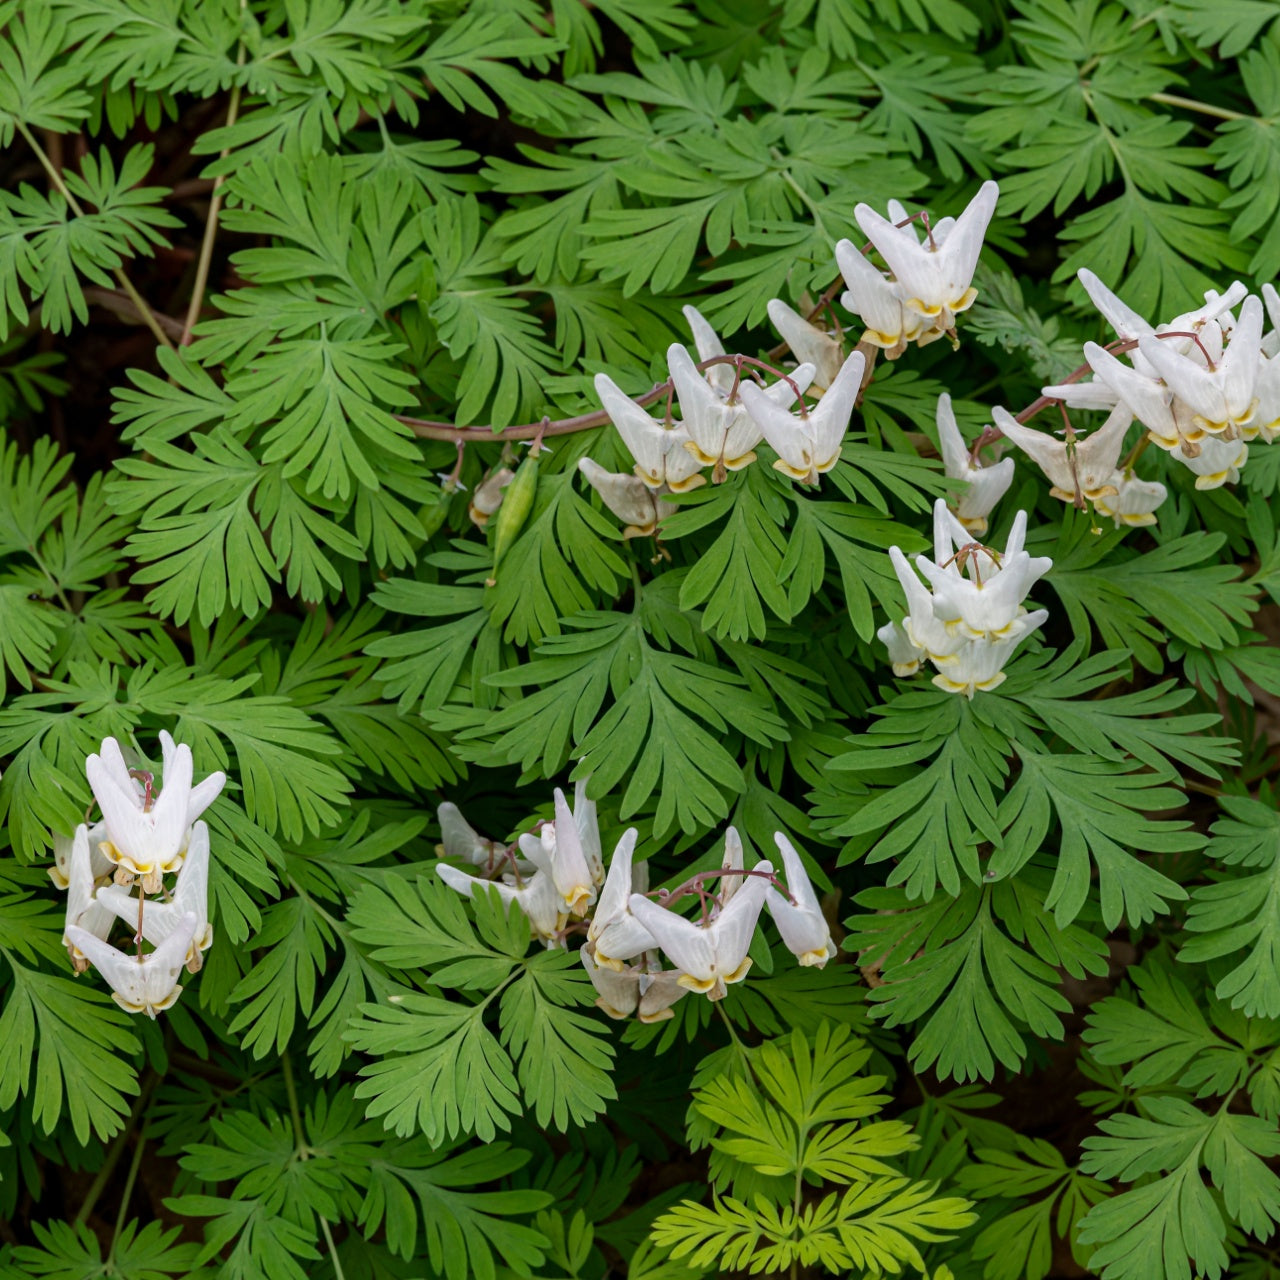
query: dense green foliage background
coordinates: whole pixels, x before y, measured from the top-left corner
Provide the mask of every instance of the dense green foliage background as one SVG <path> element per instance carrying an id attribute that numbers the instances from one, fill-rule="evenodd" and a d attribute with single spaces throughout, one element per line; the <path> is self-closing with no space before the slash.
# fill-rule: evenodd
<path id="1" fill-rule="evenodd" d="M 745 1271 L 953 1276 L 1270 1277 L 1280 1204 L 1280 822 L 1274 802 L 1280 453 L 1256 448 L 1238 489 L 1201 493 L 1160 455 L 1143 461 L 1173 491 L 1155 530 L 1096 533 L 1024 464 L 999 519 L 1028 508 L 1052 620 L 998 693 L 965 700 L 893 680 L 873 631 L 901 602 L 884 548 L 923 549 L 941 476 L 932 442 L 935 398 L 948 390 L 970 435 L 998 404 L 1020 409 L 1105 332 L 1071 277 L 1086 264 L 1154 323 L 1240 276 L 1255 287 L 1280 269 L 1280 20 L 1264 0 L 891 0 L 49 0 L 0 2 L 0 401 L 8 426 L 0 462 L 0 820 L 0 1273 L 20 1277 L 677 1277 Z M 839 465 L 813 493 L 758 465 L 682 501 L 662 540 L 625 542 L 575 469 L 584 454 L 619 471 L 631 464 L 611 428 L 558 437 L 543 459 L 534 506 L 491 587 L 493 547 L 446 484 L 459 452 L 396 419 L 498 427 L 594 411 L 590 375 L 602 369 L 635 394 L 661 380 L 688 301 L 749 355 L 773 346 L 764 304 L 819 296 L 860 201 L 952 213 L 991 175 L 1003 191 L 957 354 L 942 342 L 878 369 Z M 486 835 L 503 838 L 550 814 L 551 783 L 589 775 L 607 843 L 635 824 L 656 880 L 718 864 L 718 831 L 731 820 L 758 854 L 780 829 L 815 857 L 847 929 L 844 960 L 816 973 L 757 943 L 755 971 L 721 1008 L 688 998 L 655 1027 L 607 1023 L 572 953 L 531 951 L 524 919 L 453 897 L 431 873 L 437 801 L 452 798 Z M 84 756 L 112 733 L 152 755 L 164 727 L 232 781 L 212 810 L 216 942 L 201 974 L 160 1022 L 129 1018 L 65 962 L 61 900 L 45 876 L 52 838 L 85 818 Z M 460 477 L 472 491 L 510 446 L 468 442 Z"/>

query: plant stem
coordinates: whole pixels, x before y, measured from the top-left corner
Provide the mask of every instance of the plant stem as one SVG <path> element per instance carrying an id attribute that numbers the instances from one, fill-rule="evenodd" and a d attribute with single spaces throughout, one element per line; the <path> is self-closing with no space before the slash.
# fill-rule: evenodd
<path id="1" fill-rule="evenodd" d="M 123 1228 L 134 1187 L 139 1171 L 146 1140 L 144 1133 L 139 1133 L 133 1157 L 131 1161 L 114 1228 L 105 1268 L 108 1275 L 112 1272 L 118 1240 Z"/>
<path id="2" fill-rule="evenodd" d="M 1255 118 L 1244 113 L 1177 95 L 1158 92 L 1150 95 L 1148 100 L 1165 105 L 1182 108 L 1224 120 L 1242 120 Z"/>
<path id="3" fill-rule="evenodd" d="M 290 1056 L 286 1053 L 281 1055 L 281 1064 L 295 1136 L 296 1149 L 295 1154 L 299 1160 L 309 1159 L 313 1153 L 306 1141 Z M 346 1280 L 328 1221 L 322 1216 L 317 1214 L 321 1230 L 327 1245 L 336 1280 Z"/>
<path id="4" fill-rule="evenodd" d="M 16 128 L 33 151 L 56 189 L 76 216 L 84 217 L 84 210 L 67 186 L 61 174 L 29 129 L 21 120 L 15 120 Z M 147 304 L 130 281 L 122 268 L 115 268 L 113 275 L 157 340 L 163 345 L 172 349 L 174 345 Z"/>
<path id="5" fill-rule="evenodd" d="M 222 190 L 226 175 L 221 173 L 215 178 L 206 225 L 197 266 L 196 277 L 179 344 L 183 346 L 189 345 L 194 327 L 198 320 L 209 278 L 212 257 L 223 199 Z M 237 122 L 242 87 L 238 84 L 232 90 L 225 125 L 228 129 Z M 241 42 L 236 66 L 244 65 L 245 45 Z M 221 158 L 225 159 L 229 153 L 230 147 L 222 149 Z"/>
<path id="6" fill-rule="evenodd" d="M 95 1176 L 74 1219 L 74 1225 L 86 1222 L 102 1192 L 113 1175 L 129 1136 L 146 1106 L 160 1077 L 149 1071 L 143 1082 L 141 1089 L 124 1127 L 113 1141 L 101 1168 Z"/>

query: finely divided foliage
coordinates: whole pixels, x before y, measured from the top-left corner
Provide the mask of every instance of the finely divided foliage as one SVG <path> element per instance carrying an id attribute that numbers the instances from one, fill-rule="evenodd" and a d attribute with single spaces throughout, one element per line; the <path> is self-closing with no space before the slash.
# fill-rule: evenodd
<path id="1" fill-rule="evenodd" d="M 1280 828 L 1276 801 L 1280 436 L 1280 20 L 1258 0 L 783 0 L 0 0 L 0 1160 L 0 1276 L 40 1278 L 677 1280 L 727 1274 L 1025 1280 L 1086 1272 L 1111 1280 L 1269 1277 L 1280 1214 Z"/>

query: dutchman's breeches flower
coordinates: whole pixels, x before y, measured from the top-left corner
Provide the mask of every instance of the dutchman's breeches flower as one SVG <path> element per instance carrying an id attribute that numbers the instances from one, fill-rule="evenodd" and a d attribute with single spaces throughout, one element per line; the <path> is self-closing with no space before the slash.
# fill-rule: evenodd
<path id="1" fill-rule="evenodd" d="M 513 905 L 519 908 L 529 920 L 534 935 L 550 947 L 562 945 L 562 933 L 569 918 L 549 868 L 549 864 L 541 863 L 530 877 L 521 876 L 517 883 L 514 876 L 504 877 L 503 881 L 493 881 L 471 875 L 445 862 L 437 862 L 436 872 L 447 885 L 468 898 L 473 897 L 477 889 L 484 890 L 492 887 L 508 907 Z"/>
<path id="2" fill-rule="evenodd" d="M 955 315 L 969 308 L 977 295 L 971 283 L 985 235 L 999 195 L 997 183 L 988 180 L 956 220 L 942 219 L 921 237 L 913 225 L 897 226 L 864 203 L 855 208 L 855 218 L 893 275 L 896 290 L 906 310 L 917 314 L 927 326 L 941 334 L 953 330 Z M 894 215 L 904 212 L 899 206 L 890 210 Z"/>
<path id="3" fill-rule="evenodd" d="M 674 504 L 663 500 L 664 489 L 653 490 L 637 476 L 612 473 L 597 464 L 589 457 L 582 457 L 578 464 L 579 471 L 600 495 L 606 507 L 625 523 L 624 539 L 656 535 L 662 521 L 678 510 Z"/>
<path id="4" fill-rule="evenodd" d="M 745 382 L 740 389 L 743 404 L 779 457 L 774 465 L 776 469 L 803 483 L 817 485 L 820 476 L 834 467 L 840 456 L 841 447 L 858 394 L 865 365 L 863 353 L 854 351 L 845 361 L 838 375 L 816 406 L 797 415 L 790 414 L 759 388 Z"/>
<path id="5" fill-rule="evenodd" d="M 130 772 L 115 739 L 104 740 L 100 755 L 90 755 L 85 769 L 105 817 L 95 829 L 80 824 L 70 842 L 55 836 L 55 883 L 65 882 L 68 894 L 64 939 L 77 974 L 92 964 L 113 987 L 116 1001 L 126 1010 L 155 1016 L 178 998 L 177 974 L 184 964 L 195 973 L 214 938 L 208 912 L 209 828 L 197 817 L 216 798 L 226 779 L 218 772 L 193 788 L 191 752 L 163 731 L 164 789 L 152 805 L 151 775 L 143 771 Z M 124 921 L 132 935 L 132 953 L 119 950 L 106 940 L 118 921 Z M 180 868 L 177 882 L 163 900 L 147 897 L 164 890 L 163 873 Z M 142 950 L 144 940 L 156 948 L 146 955 Z"/>
<path id="6" fill-rule="evenodd" d="M 1026 512 L 1017 512 L 1004 552 L 1000 555 L 970 542 L 958 523 L 954 532 L 946 527 L 953 518 L 941 498 L 935 504 L 935 561 L 919 555 L 915 565 L 933 588 L 933 612 L 951 634 L 959 633 L 968 639 L 1002 640 L 1008 637 L 1019 617 L 1026 613 L 1021 604 L 1037 580 L 1053 566 L 1049 557 L 1031 557 L 1023 548 L 1026 529 Z M 957 536 L 965 541 L 952 541 Z"/>
<path id="7" fill-rule="evenodd" d="M 153 797 L 150 778 L 140 782 L 129 769 L 114 737 L 103 740 L 100 755 L 89 755 L 86 765 L 87 776 L 102 812 L 106 838 L 100 844 L 101 852 L 116 865 L 116 882 L 128 885 L 136 875 L 142 878 L 144 893 L 160 892 L 163 874 L 179 869 L 193 823 L 222 790 L 226 775 L 218 771 L 193 787 L 193 762 L 189 746 L 176 744 L 168 732 L 160 731 L 163 756 L 163 789 Z"/>
<path id="8" fill-rule="evenodd" d="M 111 885 L 98 890 L 97 903 L 134 929 L 140 926 L 142 938 L 157 946 L 186 926 L 189 917 L 195 920 L 191 945 L 185 960 L 188 971 L 197 973 L 203 965 L 203 954 L 213 943 L 213 930 L 208 918 L 208 882 L 210 847 L 208 826 L 200 820 L 194 824 L 185 860 L 177 878 L 172 897 L 167 901 L 141 901 L 119 885 Z"/>
<path id="9" fill-rule="evenodd" d="M 1256 434 L 1256 429 L 1250 430 L 1256 408 L 1255 386 L 1260 368 L 1263 307 L 1260 298 L 1251 296 L 1245 300 L 1225 351 L 1210 370 L 1190 353 L 1182 354 L 1156 336 L 1144 336 L 1139 341 L 1139 351 L 1174 396 L 1191 408 L 1195 426 L 1203 432 L 1229 440 L 1241 434 L 1246 440 Z"/>
<path id="10" fill-rule="evenodd" d="M 1032 586 L 1053 564 L 1048 557 L 1031 557 L 1024 549 L 1026 514 L 1018 512 L 1003 554 L 970 542 L 966 531 L 939 498 L 934 511 L 934 560 L 917 557 L 918 570 L 931 582 L 932 592 L 924 586 L 898 547 L 889 548 L 890 559 L 908 602 L 908 612 L 900 627 L 891 622 L 877 633 L 886 646 L 896 675 L 911 675 L 926 657 L 938 673 L 933 682 L 942 689 L 972 698 L 977 691 L 994 690 L 1004 679 L 1003 667 L 1018 644 L 1049 617 L 1045 610 L 1028 612 L 1022 603 Z"/>
<path id="11" fill-rule="evenodd" d="M 961 524 L 971 533 L 980 536 L 987 531 L 988 518 L 996 503 L 1007 491 L 1013 479 L 1015 465 L 1012 458 L 1006 458 L 988 468 L 974 464 L 956 422 L 950 396 L 944 393 L 939 397 L 936 420 L 945 473 L 948 478 L 963 481 L 966 487 L 952 498 L 952 508 Z"/>
<path id="12" fill-rule="evenodd" d="M 742 980 L 752 965 L 747 953 L 765 897 L 772 870 L 771 863 L 757 863 L 746 883 L 713 919 L 698 925 L 639 894 L 630 897 L 630 912 L 647 929 L 663 952 L 682 973 L 677 980 L 680 985 L 718 1001 L 727 994 L 727 985 Z"/>
<path id="13" fill-rule="evenodd" d="M 1098 498 L 1095 502 L 1095 508 L 1101 514 L 1112 518 L 1115 526 L 1142 527 L 1156 524 L 1157 519 L 1154 513 L 1163 503 L 1167 496 L 1167 488 L 1157 481 L 1142 481 L 1133 475 L 1117 470 L 1110 481 L 1117 491 L 1113 494 Z"/>
<path id="14" fill-rule="evenodd" d="M 836 955 L 836 948 L 800 855 L 785 835 L 779 832 L 774 835 L 782 860 L 791 901 L 772 886 L 767 889 L 766 904 L 785 944 L 802 966 L 822 967 Z"/>
<path id="15" fill-rule="evenodd" d="M 109 909 L 99 901 L 99 879 L 111 870 L 111 863 L 106 863 L 105 871 L 99 865 L 95 867 L 89 828 L 81 824 L 73 835 L 67 865 L 67 898 L 65 924 L 68 929 L 75 926 L 101 940 L 105 940 L 114 922 L 114 917 Z M 88 963 L 87 957 L 73 945 L 66 931 L 62 940 L 67 946 L 76 972 L 83 972 Z"/>
<path id="16" fill-rule="evenodd" d="M 189 914 L 182 918 L 172 933 L 151 953 L 141 956 L 124 953 L 81 927 L 69 925 L 66 932 L 68 944 L 88 959 L 113 989 L 113 999 L 128 1012 L 143 1013 L 152 1018 L 175 1003 L 183 989 L 178 984 L 178 977 L 193 947 L 197 928 L 196 916 Z"/>
<path id="17" fill-rule="evenodd" d="M 683 425 L 668 425 L 658 422 L 632 400 L 606 375 L 596 374 L 595 387 L 598 397 L 634 459 L 636 476 L 652 489 L 684 493 L 706 482 L 701 474 L 702 464 L 684 447 L 690 438 Z"/>
<path id="18" fill-rule="evenodd" d="M 1004 409 L 998 407 L 993 410 L 993 421 L 1003 434 L 1036 462 L 1052 483 L 1051 495 L 1067 502 L 1092 501 L 1115 492 L 1112 482 L 1133 415 L 1128 406 L 1122 403 L 1114 408 L 1104 423 L 1084 437 L 1063 440 L 1020 423 Z"/>

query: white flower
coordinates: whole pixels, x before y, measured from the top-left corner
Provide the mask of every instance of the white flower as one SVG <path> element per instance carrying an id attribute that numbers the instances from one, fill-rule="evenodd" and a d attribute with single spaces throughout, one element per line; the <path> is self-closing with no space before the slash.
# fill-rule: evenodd
<path id="1" fill-rule="evenodd" d="M 1130 342 L 1160 334 L 1198 334 L 1205 348 L 1221 350 L 1221 332 L 1232 325 L 1230 310 L 1246 297 L 1247 289 L 1240 281 L 1234 282 L 1223 295 L 1206 290 L 1204 306 L 1178 316 L 1168 323 L 1153 327 L 1112 293 L 1092 271 L 1081 267 L 1076 276 L 1097 309 L 1111 326 L 1121 341 Z M 1112 408 L 1118 400 L 1114 383 L 1101 380 L 1095 368 L 1095 381 L 1043 387 L 1043 394 L 1080 408 Z M 1195 340 L 1183 335 L 1162 339 L 1162 344 L 1181 354 L 1197 353 L 1192 357 L 1201 360 Z M 1129 356 L 1139 374 L 1153 378 L 1158 376 L 1140 351 L 1130 351 Z M 1143 416 L 1131 405 L 1138 417 Z"/>
<path id="2" fill-rule="evenodd" d="M 671 1018 L 673 1005 L 688 994 L 688 988 L 679 984 L 680 970 L 664 970 L 655 954 L 646 955 L 644 968 L 634 967 L 617 971 L 599 966 L 587 950 L 583 949 L 578 954 L 598 994 L 595 1005 L 612 1018 L 622 1020 L 637 1012 L 641 1023 L 652 1023 Z"/>
<path id="3" fill-rule="evenodd" d="M 835 245 L 837 262 L 848 289 L 841 297 L 841 305 L 861 319 L 865 327 L 862 341 L 885 350 L 888 359 L 895 359 L 904 351 L 908 342 L 916 340 L 922 345 L 945 335 L 941 329 L 935 329 L 916 312 L 906 308 L 894 284 L 848 240 L 844 238 Z"/>
<path id="4" fill-rule="evenodd" d="M 1257 407 L 1252 426 L 1263 443 L 1269 444 L 1280 435 L 1280 354 L 1261 361 L 1255 391 L 1257 398 Z"/>
<path id="5" fill-rule="evenodd" d="M 117 866 L 116 880 L 127 885 L 135 875 L 142 877 L 144 892 L 155 893 L 161 889 L 163 874 L 179 869 L 193 823 L 218 796 L 225 782 L 225 773 L 215 772 L 193 787 L 192 750 L 185 744 L 177 745 L 167 732 L 160 731 L 163 758 L 163 789 L 156 796 L 132 777 L 115 738 L 104 739 L 100 755 L 89 755 L 85 771 L 102 812 L 106 838 L 100 843 L 101 852 Z"/>
<path id="6" fill-rule="evenodd" d="M 66 931 L 69 944 L 79 950 L 94 966 L 113 988 L 113 998 L 126 1011 L 146 1014 L 152 1018 L 175 1003 L 183 988 L 176 982 L 192 946 L 197 926 L 196 916 L 188 914 L 177 927 L 153 952 L 140 957 L 122 952 L 79 926 L 69 926 Z"/>
<path id="7" fill-rule="evenodd" d="M 890 621 L 876 631 L 877 636 L 887 648 L 894 675 L 901 677 L 910 676 L 918 670 L 922 661 L 928 656 L 926 650 L 914 642 L 904 628 Z"/>
<path id="8" fill-rule="evenodd" d="M 70 850 L 67 860 L 67 899 L 65 921 L 66 927 L 76 926 L 100 939 L 105 940 L 114 921 L 113 914 L 96 900 L 95 891 L 99 872 L 95 872 L 89 827 L 80 824 L 70 842 Z M 87 966 L 87 959 L 64 932 L 63 941 L 77 970 L 82 972 Z M 111 865 L 108 861 L 105 870 L 109 872 Z"/>
<path id="9" fill-rule="evenodd" d="M 46 869 L 56 888 L 66 891 L 69 886 L 70 864 L 75 837 L 56 832 L 53 836 L 54 865 Z M 91 858 L 92 879 L 96 880 L 112 871 L 113 863 L 98 849 L 105 832 L 104 825 L 100 822 L 88 828 L 88 841 Z"/>
<path id="10" fill-rule="evenodd" d="M 933 587 L 933 613 L 953 633 L 957 631 L 969 639 L 1005 640 L 1012 633 L 1018 618 L 1026 613 L 1021 604 L 1036 581 L 1053 566 L 1049 557 L 1032 557 L 1023 549 L 1027 520 L 1025 511 L 1017 512 L 1004 552 L 996 559 L 984 549 L 962 551 L 963 543 L 952 553 L 944 517 L 950 516 L 942 498 L 935 503 L 935 553 L 940 559 L 936 562 L 919 555 L 915 564 Z M 965 555 L 967 577 L 958 563 L 960 553 Z"/>
<path id="11" fill-rule="evenodd" d="M 544 823 L 538 835 L 526 834 L 520 837 L 519 844 L 526 857 L 537 866 L 548 868 L 557 890 L 570 914 L 584 917 L 595 900 L 597 888 L 603 883 L 604 876 L 594 804 L 585 798 L 585 783 L 579 782 L 575 797 L 578 814 L 571 812 L 563 791 L 557 787 L 554 792 L 555 822 Z"/>
<path id="12" fill-rule="evenodd" d="M 640 975 L 639 971 L 621 969 L 617 970 L 599 966 L 585 947 L 577 952 L 581 962 L 586 970 L 597 993 L 595 1005 L 614 1020 L 625 1020 L 636 1011 L 640 997 L 639 985 Z"/>
<path id="13" fill-rule="evenodd" d="M 777 832 L 774 839 L 782 858 L 788 889 L 794 904 L 770 885 L 766 897 L 769 910 L 788 949 L 798 958 L 800 965 L 822 967 L 836 954 L 836 948 L 816 895 L 798 852 L 783 833 Z"/>
<path id="14" fill-rule="evenodd" d="M 1156 520 L 1155 512 L 1167 497 L 1167 488 L 1157 481 L 1143 481 L 1135 476 L 1118 470 L 1111 478 L 1111 483 L 1117 492 L 1100 498 L 1095 501 L 1096 510 L 1101 514 L 1112 518 L 1115 526 L 1140 527 L 1154 525 Z"/>
<path id="15" fill-rule="evenodd" d="M 771 864 L 762 862 L 757 864 L 749 881 L 711 921 L 699 925 L 637 894 L 630 898 L 630 911 L 650 933 L 666 955 L 682 973 L 677 980 L 680 985 L 718 1000 L 727 994 L 726 984 L 743 980 L 752 964 L 747 954 L 772 872 Z"/>
<path id="16" fill-rule="evenodd" d="M 1093 343 L 1085 343 L 1084 354 L 1097 379 L 1096 385 L 1108 390 L 1117 409 L 1126 407 L 1147 429 L 1152 442 L 1167 450 L 1177 448 L 1183 439 L 1198 440 L 1205 433 L 1193 425 L 1191 411 L 1172 398 L 1163 382 L 1123 363 L 1107 350 Z M 1045 394 L 1056 392 L 1059 388 L 1045 388 Z"/>
<path id="17" fill-rule="evenodd" d="M 615 848 L 604 885 L 588 928 L 586 947 L 601 967 L 621 972 L 624 962 L 655 946 L 654 939 L 629 911 L 629 900 L 633 893 L 644 893 L 647 888 L 647 866 L 643 863 L 633 868 L 633 856 L 637 833 L 633 827 L 625 832 Z"/>
<path id="18" fill-rule="evenodd" d="M 520 875 L 532 874 L 534 867 L 525 860 L 518 858 L 500 842 L 483 837 L 469 824 L 456 805 L 450 802 L 443 802 L 438 806 L 437 813 L 443 842 L 435 847 L 436 856 L 453 858 L 479 868 L 486 878 L 511 869 Z"/>
<path id="19" fill-rule="evenodd" d="M 1004 436 L 1030 456 L 1052 482 L 1051 495 L 1072 503 L 1080 497 L 1091 502 L 1114 491 L 1110 478 L 1116 469 L 1127 431 L 1133 417 L 1127 405 L 1120 403 L 1109 415 L 1105 422 L 1082 439 L 1065 441 L 1019 423 L 1005 410 L 998 407 L 993 410 L 993 420 Z"/>
<path id="20" fill-rule="evenodd" d="M 940 498 L 934 508 L 934 561 L 919 556 L 916 563 L 934 587 L 932 592 L 925 588 L 898 547 L 890 547 L 890 558 L 908 601 L 908 613 L 900 629 L 889 625 L 877 633 L 889 648 L 896 675 L 911 674 L 926 656 L 938 672 L 933 682 L 941 688 L 973 697 L 975 691 L 995 689 L 1005 678 L 1002 669 L 1018 643 L 1038 627 L 1049 615 L 1042 609 L 1029 614 L 1021 602 L 1032 585 L 1051 567 L 1051 559 L 1031 557 L 1024 549 L 1026 512 L 1018 512 L 1004 551 L 996 565 L 994 554 L 969 542 L 967 533 Z"/>
<path id="21" fill-rule="evenodd" d="M 865 363 L 864 355 L 856 350 L 845 361 L 839 374 L 817 405 L 799 417 L 789 414 L 758 388 L 744 383 L 739 392 L 744 404 L 770 444 L 779 455 L 775 468 L 804 483 L 817 484 L 819 476 L 833 468 L 840 456 L 841 446 L 861 384 Z"/>
<path id="22" fill-rule="evenodd" d="M 504 496 L 504 491 L 514 478 L 515 472 L 509 467 L 500 467 L 485 478 L 477 487 L 469 503 L 468 510 L 469 518 L 476 527 L 484 529 L 493 515 L 500 509 Z"/>
<path id="23" fill-rule="evenodd" d="M 691 330 L 699 362 L 710 360 L 727 354 L 721 340 L 709 323 L 695 307 L 684 305 L 682 312 Z M 704 375 L 709 384 L 718 391 L 722 398 L 726 398 L 738 377 L 733 366 L 727 363 L 709 366 Z"/>
<path id="24" fill-rule="evenodd" d="M 569 918 L 547 863 L 542 860 L 542 850 L 539 844 L 538 868 L 530 877 L 521 877 L 517 884 L 512 876 L 500 882 L 473 876 L 446 863 L 438 862 L 435 869 L 445 883 L 468 898 L 473 897 L 477 889 L 493 888 L 508 906 L 514 904 L 526 915 L 535 935 L 549 947 L 562 945 L 562 933 Z"/>
<path id="25" fill-rule="evenodd" d="M 676 506 L 661 499 L 665 489 L 654 490 L 636 476 L 610 473 L 587 456 L 578 461 L 578 469 L 600 496 L 608 509 L 625 522 L 624 538 L 655 535 L 662 521 L 676 512 Z"/>
<path id="26" fill-rule="evenodd" d="M 442 835 L 442 845 L 437 846 L 437 854 L 448 856 L 492 872 L 501 862 L 501 846 L 495 842 L 479 835 L 466 820 L 456 805 L 450 802 L 443 802 L 438 806 L 437 813 Z"/>
<path id="27" fill-rule="evenodd" d="M 138 899 L 119 886 L 108 886 L 98 890 L 97 901 L 100 906 L 136 930 L 141 919 L 141 937 L 157 946 L 177 931 L 184 928 L 189 917 L 194 917 L 195 923 L 189 952 L 184 959 L 189 971 L 195 974 L 203 965 L 202 955 L 213 943 L 213 930 L 208 918 L 208 879 L 210 846 L 208 826 L 199 820 L 194 824 L 187 854 L 170 900 L 143 901 L 140 915 Z"/>
<path id="28" fill-rule="evenodd" d="M 995 504 L 1007 491 L 1012 482 L 1015 466 L 1012 458 L 1007 458 L 988 468 L 974 464 L 957 425 L 950 396 L 944 393 L 939 397 L 936 420 L 945 473 L 950 478 L 965 481 L 968 487 L 955 499 L 954 510 L 959 520 L 970 532 L 980 536 L 988 528 L 988 517 Z"/>
<path id="29" fill-rule="evenodd" d="M 725 832 L 725 848 L 721 863 L 721 873 L 717 887 L 717 898 L 720 908 L 726 906 L 748 877 L 743 874 L 745 867 L 744 847 L 735 826 L 729 825 Z"/>
<path id="30" fill-rule="evenodd" d="M 854 216 L 895 277 L 898 292 L 907 309 L 917 312 L 936 328 L 945 331 L 954 328 L 954 315 L 970 308 L 977 294 L 971 283 L 988 224 L 994 212 L 999 192 L 996 182 L 987 181 L 955 222 L 941 220 L 921 242 L 912 226 L 897 227 L 866 204 L 857 205 Z"/>
<path id="31" fill-rule="evenodd" d="M 684 976 L 679 969 L 663 969 L 655 952 L 647 957 L 649 962 L 639 979 L 640 1000 L 638 1007 L 639 1021 L 644 1024 L 651 1024 L 673 1017 L 672 1006 L 689 993 L 689 987 L 680 981 Z"/>
<path id="32" fill-rule="evenodd" d="M 1195 487 L 1199 490 L 1215 489 L 1229 483 L 1234 485 L 1239 479 L 1239 471 L 1248 460 L 1248 445 L 1241 439 L 1226 440 L 1221 437 L 1206 436 L 1202 441 L 1171 451 L 1170 456 L 1187 466 L 1197 477 Z"/>
<path id="33" fill-rule="evenodd" d="M 652 489 L 661 489 L 665 485 L 673 492 L 686 492 L 706 482 L 700 472 L 703 465 L 684 447 L 690 438 L 684 425 L 672 426 L 658 422 L 619 389 L 607 375 L 600 373 L 595 376 L 595 388 L 604 408 L 636 462 L 635 474 Z"/>
<path id="34" fill-rule="evenodd" d="M 837 377 L 843 362 L 843 350 L 841 344 L 827 333 L 810 322 L 781 300 L 774 298 L 766 306 L 771 323 L 790 348 L 797 361 L 815 367 L 811 385 L 820 392 L 825 392 Z"/>
<path id="35" fill-rule="evenodd" d="M 1280 354 L 1280 295 L 1272 284 L 1268 283 L 1262 286 L 1262 295 L 1267 314 L 1272 326 L 1271 332 L 1267 334 L 1263 341 L 1264 352 L 1269 358 Z"/>
<path id="36" fill-rule="evenodd" d="M 948 692 L 959 693 L 971 699 L 976 691 L 990 691 L 999 686 L 1006 677 L 1002 669 L 1019 642 L 1040 626 L 1048 617 L 1048 610 L 1037 610 L 1022 615 L 1014 624 L 1005 638 L 999 641 L 977 640 L 971 641 L 951 655 L 933 659 L 938 672 L 933 679 L 934 685 Z"/>
<path id="37" fill-rule="evenodd" d="M 763 436 L 763 431 L 746 410 L 740 396 L 728 400 L 702 376 L 686 350 L 678 344 L 672 344 L 667 353 L 669 373 L 674 386 L 681 413 L 682 425 L 689 438 L 683 447 L 703 466 L 714 466 L 732 471 L 742 469 L 755 460 L 754 449 Z M 801 364 L 786 380 L 780 380 L 760 393 L 783 412 L 794 402 L 797 392 L 807 388 L 813 376 L 813 366 Z"/>
<path id="38" fill-rule="evenodd" d="M 926 656 L 931 660 L 952 654 L 965 643 L 964 637 L 949 630 L 934 612 L 932 594 L 912 569 L 905 556 L 897 546 L 889 548 L 891 562 L 906 597 L 908 612 L 903 622 L 901 634 L 912 647 L 912 651 Z M 895 674 L 904 675 L 912 672 L 896 670 L 897 665 L 908 665 L 912 659 L 905 656 L 906 648 L 898 647 L 903 656 L 895 660 Z"/>
<path id="39" fill-rule="evenodd" d="M 1139 339 L 1139 351 L 1174 395 L 1192 408 L 1194 425 L 1203 431 L 1231 439 L 1237 432 L 1247 438 L 1257 433 L 1248 429 L 1256 407 L 1254 391 L 1261 360 L 1260 348 L 1263 317 L 1262 302 L 1256 297 L 1248 297 L 1243 305 L 1230 342 L 1213 369 L 1206 368 L 1188 355 L 1180 354 L 1169 345 L 1152 335 Z"/>

